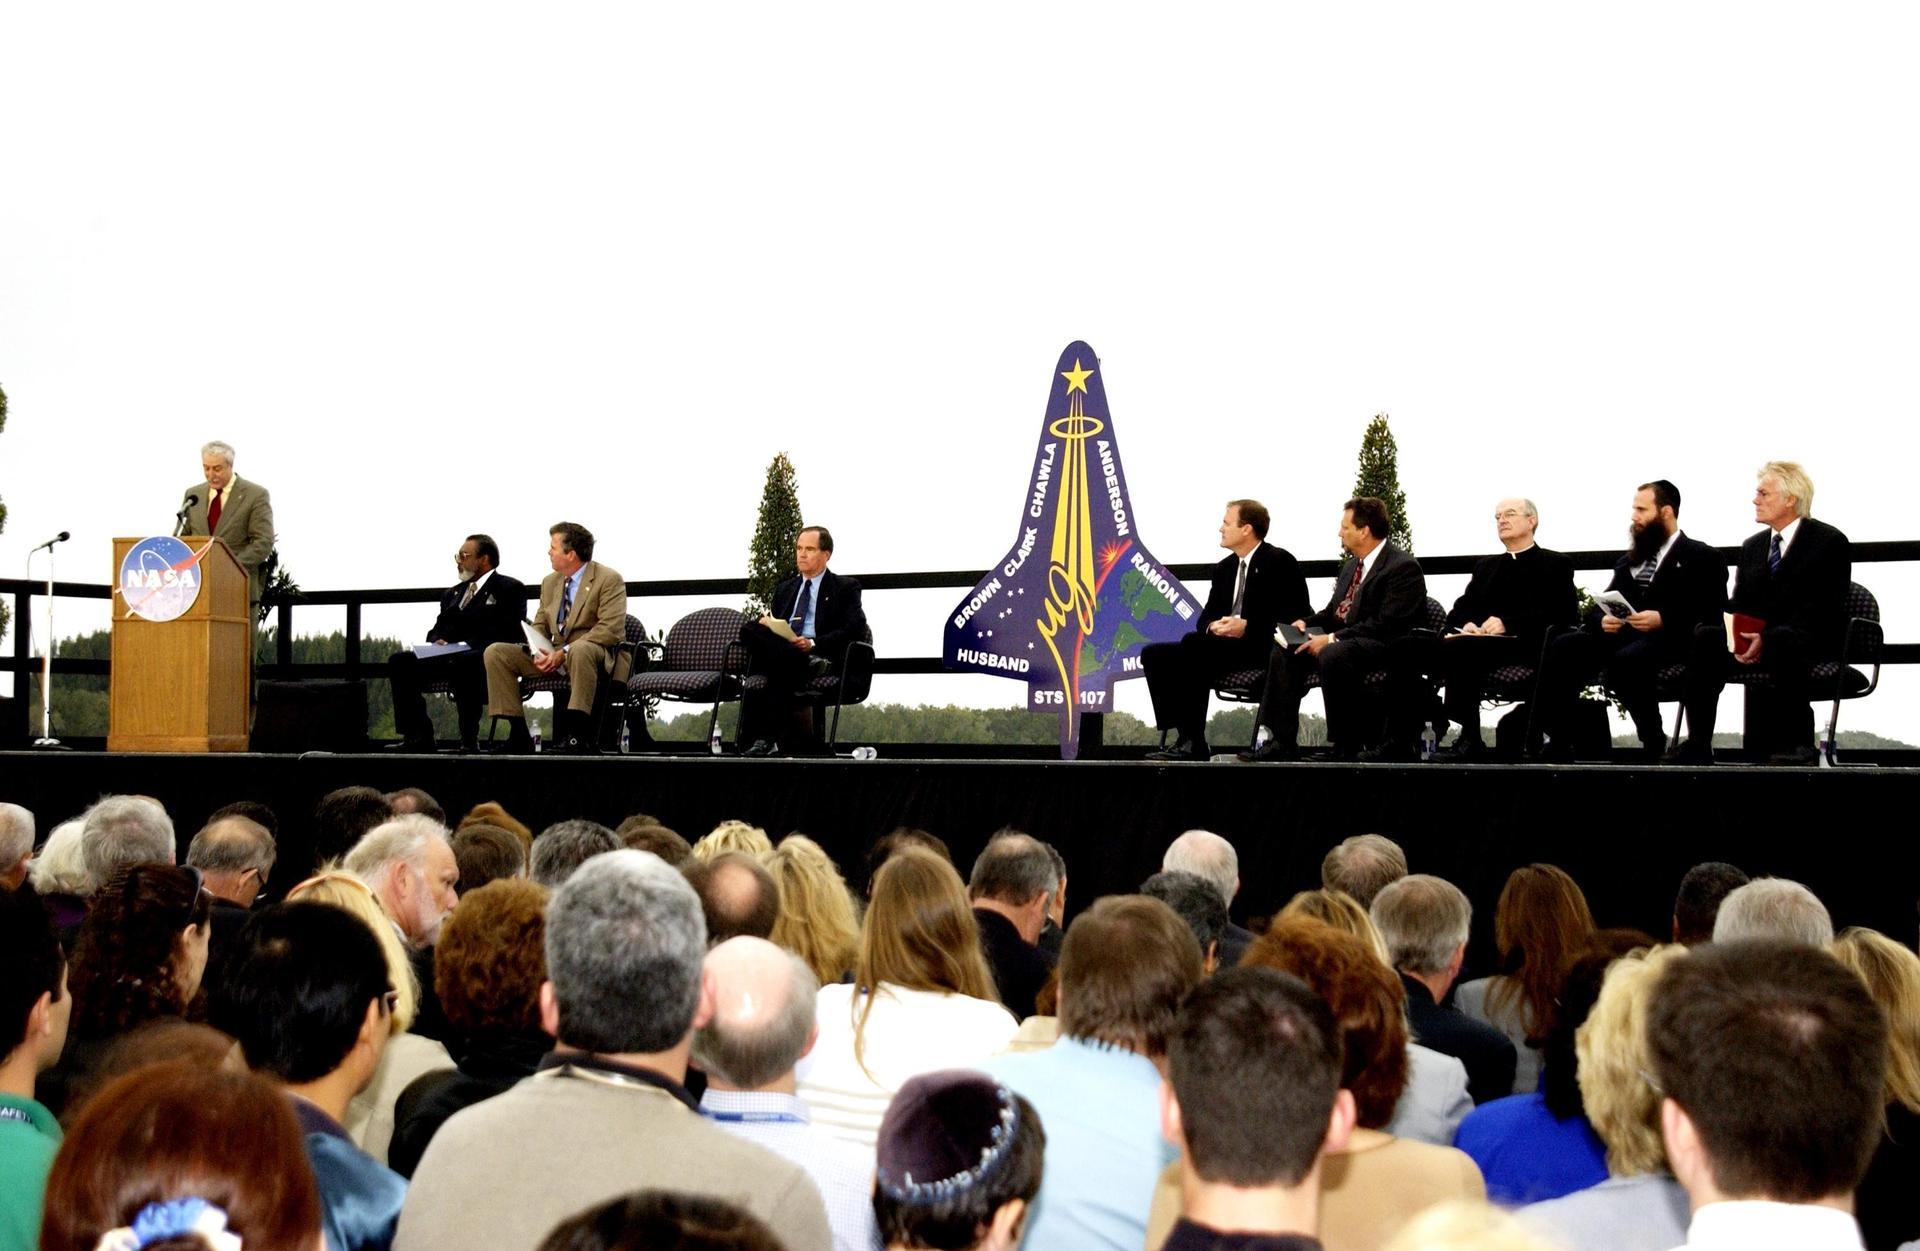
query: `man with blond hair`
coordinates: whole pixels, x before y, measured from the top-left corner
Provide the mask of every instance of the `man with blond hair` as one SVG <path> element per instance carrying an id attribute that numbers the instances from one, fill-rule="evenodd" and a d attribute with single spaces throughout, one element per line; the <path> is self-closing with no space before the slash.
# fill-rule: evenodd
<path id="1" fill-rule="evenodd" d="M 1755 520 L 1767 527 L 1742 542 L 1729 613 L 1755 619 L 1757 630 L 1736 619 L 1734 649 L 1729 651 L 1727 631 L 1719 621 L 1699 626 L 1687 664 L 1685 699 L 1689 739 L 1675 754 L 1686 763 L 1709 764 L 1718 703 L 1729 673 L 1738 668 L 1764 672 L 1767 685 L 1748 688 L 1758 746 L 1771 751 L 1770 764 L 1813 765 L 1812 668 L 1818 662 L 1840 658 L 1844 649 L 1851 578 L 1850 542 L 1844 532 L 1812 517 L 1813 483 L 1796 462 L 1772 461 L 1760 468 L 1754 499 Z"/>

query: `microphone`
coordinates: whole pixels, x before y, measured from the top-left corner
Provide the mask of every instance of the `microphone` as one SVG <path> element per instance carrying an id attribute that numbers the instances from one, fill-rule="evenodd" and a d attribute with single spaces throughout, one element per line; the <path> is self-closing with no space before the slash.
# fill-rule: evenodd
<path id="1" fill-rule="evenodd" d="M 200 503 L 198 494 L 190 493 L 186 495 L 182 507 L 176 515 L 176 524 L 174 535 L 179 536 L 188 522 L 188 514 L 191 508 Z"/>
<path id="2" fill-rule="evenodd" d="M 64 530 L 56 536 L 29 550 L 36 551 L 44 549 L 50 549 L 56 544 L 60 542 L 67 541 L 70 537 L 70 532 Z"/>

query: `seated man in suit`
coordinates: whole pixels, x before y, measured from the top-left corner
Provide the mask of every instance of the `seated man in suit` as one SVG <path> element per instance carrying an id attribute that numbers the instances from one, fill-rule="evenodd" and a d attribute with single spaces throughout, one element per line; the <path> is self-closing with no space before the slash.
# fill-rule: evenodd
<path id="1" fill-rule="evenodd" d="M 589 754 L 597 752 L 591 719 L 601 681 L 624 681 L 629 664 L 624 651 L 627 595 L 624 580 L 617 571 L 592 560 L 595 543 L 592 533 L 578 523 L 560 522 L 551 527 L 549 557 L 553 572 L 543 580 L 538 611 L 532 621 L 533 628 L 554 645 L 551 652 L 535 656 L 525 646 L 506 642 L 491 644 L 484 653 L 491 714 L 511 722 L 506 752 L 523 753 L 533 750 L 517 680 L 539 674 L 565 673 L 571 686 L 565 711 L 557 718 L 554 751 Z"/>
<path id="2" fill-rule="evenodd" d="M 1500 500 L 1495 511 L 1497 534 L 1505 552 L 1477 562 L 1468 586 L 1447 615 L 1448 636 L 1440 643 L 1429 670 L 1445 684 L 1445 716 L 1461 728 L 1452 752 L 1460 759 L 1483 757 L 1488 753 L 1480 732 L 1480 701 L 1487 673 L 1506 665 L 1537 665 L 1548 628 L 1573 625 L 1577 611 L 1571 558 L 1537 545 L 1538 510 L 1529 498 Z"/>
<path id="3" fill-rule="evenodd" d="M 1214 566 L 1209 596 L 1194 631 L 1175 642 L 1149 644 L 1140 655 L 1153 703 L 1157 728 L 1177 731 L 1172 748 L 1148 754 L 1152 760 L 1208 760 L 1205 725 L 1209 693 L 1214 682 L 1227 673 L 1261 667 L 1270 653 L 1276 623 L 1305 616 L 1311 609 L 1305 581 L 1292 554 L 1264 541 L 1270 525 L 1270 512 L 1256 500 L 1244 499 L 1229 501 L 1219 529 L 1220 546 L 1232 553 Z"/>
<path id="4" fill-rule="evenodd" d="M 797 691 L 813 677 L 837 667 L 843 674 L 848 645 L 868 637 L 859 581 L 831 573 L 827 567 L 834 549 L 832 536 L 824 526 L 808 526 L 797 535 L 795 553 L 796 575 L 779 584 L 768 614 L 741 627 L 740 638 L 750 653 L 750 672 L 767 676 L 766 686 L 743 697 L 739 738 L 746 756 L 764 756 L 812 749 L 813 742 L 812 709 L 796 700 Z M 783 622 L 793 637 L 776 629 Z"/>
<path id="5" fill-rule="evenodd" d="M 1239 754 L 1244 761 L 1279 761 L 1297 757 L 1298 710 L 1306 679 L 1317 671 L 1326 705 L 1329 736 L 1342 756 L 1385 756 L 1389 750 L 1366 746 L 1378 733 L 1362 714 L 1364 678 L 1394 660 L 1394 645 L 1422 622 L 1426 593 L 1423 572 L 1413 556 L 1389 542 L 1392 527 L 1384 501 L 1373 497 L 1358 497 L 1345 504 L 1339 528 L 1340 543 L 1352 554 L 1337 576 L 1333 595 L 1321 612 L 1292 623 L 1296 629 L 1322 631 L 1294 648 L 1278 642 L 1271 650 L 1266 690 L 1259 709 L 1256 748 Z M 1388 725 L 1389 735 L 1401 727 Z"/>
<path id="6" fill-rule="evenodd" d="M 1760 633 L 1742 632 L 1740 651 L 1729 654 L 1723 622 L 1701 623 L 1695 634 L 1686 677 L 1686 710 L 1690 738 L 1675 756 L 1686 763 L 1709 763 L 1718 702 L 1731 665 L 1756 666 L 1768 673 L 1772 688 L 1749 688 L 1747 697 L 1756 710 L 1755 728 L 1766 737 L 1760 745 L 1773 749 L 1772 764 L 1815 764 L 1810 675 L 1814 663 L 1840 657 L 1843 650 L 1851 576 L 1850 542 L 1839 529 L 1811 517 L 1813 485 L 1800 464 L 1774 461 L 1761 468 L 1754 500 L 1755 520 L 1768 527 L 1743 542 L 1728 611 L 1753 617 L 1765 623 Z"/>
<path id="7" fill-rule="evenodd" d="M 1640 485 L 1633 500 L 1629 550 L 1616 563 L 1608 590 L 1620 593 L 1636 611 L 1622 619 L 1596 608 L 1582 630 L 1562 635 L 1546 650 L 1536 688 L 1537 720 L 1545 741 L 1528 745 L 1531 760 L 1564 761 L 1572 759 L 1572 719 L 1581 688 L 1602 668 L 1605 686 L 1621 699 L 1634 723 L 1646 758 L 1658 761 L 1666 748 L 1654 684 L 1661 668 L 1686 660 L 1696 626 L 1711 623 L 1718 629 L 1726 600 L 1726 566 L 1717 550 L 1682 533 L 1677 524 L 1681 493 L 1670 481 L 1658 480 Z"/>
<path id="8" fill-rule="evenodd" d="M 460 581 L 442 595 L 438 616 L 425 637 L 435 645 L 465 643 L 469 649 L 422 660 L 409 649 L 394 653 L 388 660 L 396 729 L 403 735 L 396 749 L 414 752 L 433 752 L 435 739 L 420 686 L 432 678 L 445 676 L 452 682 L 461 751 L 475 751 L 480 710 L 487 691 L 484 652 L 491 643 L 520 643 L 526 600 L 524 584 L 496 572 L 500 554 L 496 542 L 485 534 L 468 535 L 455 555 Z"/>
<path id="9" fill-rule="evenodd" d="M 191 486 L 183 494 L 183 536 L 212 536 L 224 542 L 249 579 L 250 621 L 258 621 L 258 610 L 266 584 L 266 563 L 274 550 L 275 534 L 269 491 L 258 483 L 239 479 L 234 471 L 234 449 L 223 441 L 208 442 L 201 451 L 205 482 Z"/>

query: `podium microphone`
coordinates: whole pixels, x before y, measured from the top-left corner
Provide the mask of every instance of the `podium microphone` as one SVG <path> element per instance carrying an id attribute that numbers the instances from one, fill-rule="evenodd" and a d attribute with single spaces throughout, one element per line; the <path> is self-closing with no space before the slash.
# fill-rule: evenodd
<path id="1" fill-rule="evenodd" d="M 43 549 L 50 549 L 57 543 L 66 541 L 71 537 L 69 531 L 62 531 L 56 536 L 30 550 L 36 552 Z"/>
<path id="2" fill-rule="evenodd" d="M 189 493 L 185 498 L 181 509 L 176 515 L 176 527 L 174 533 L 175 537 L 179 536 L 187 523 L 189 510 L 200 502 L 197 494 Z"/>

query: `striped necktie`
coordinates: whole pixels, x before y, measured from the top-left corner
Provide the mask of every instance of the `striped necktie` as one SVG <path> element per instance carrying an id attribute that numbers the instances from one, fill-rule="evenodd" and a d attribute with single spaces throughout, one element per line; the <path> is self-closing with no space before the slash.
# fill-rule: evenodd
<path id="1" fill-rule="evenodd" d="M 573 578 L 569 577 L 563 581 L 563 592 L 557 615 L 556 631 L 564 633 L 573 595 Z"/>
<path id="2" fill-rule="evenodd" d="M 1776 575 L 1783 557 L 1780 532 L 1775 532 L 1772 538 L 1768 558 L 1770 576 Z"/>

